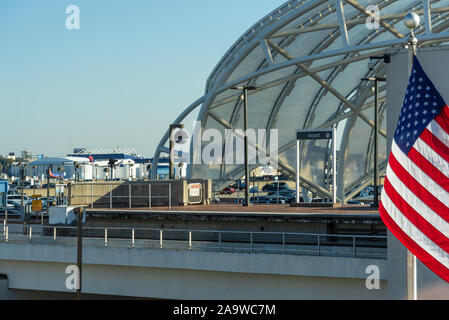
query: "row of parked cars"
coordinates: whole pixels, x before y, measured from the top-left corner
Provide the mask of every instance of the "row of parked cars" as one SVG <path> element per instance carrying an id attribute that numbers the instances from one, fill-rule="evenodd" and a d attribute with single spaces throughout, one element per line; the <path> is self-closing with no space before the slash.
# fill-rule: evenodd
<path id="1" fill-rule="evenodd" d="M 15 190 L 14 189 L 9 191 L 8 190 L 7 199 L 7 207 L 8 211 L 21 211 L 22 201 L 22 195 Z M 42 209 L 45 211 L 47 208 L 48 203 L 51 206 L 56 206 L 57 202 L 55 197 L 50 197 L 48 198 L 45 196 L 34 200 L 41 200 L 42 202 Z M 25 195 L 23 195 L 23 202 L 24 206 L 31 205 L 33 200 L 32 198 Z"/>
<path id="2" fill-rule="evenodd" d="M 263 186 L 261 191 L 268 194 L 263 196 L 254 196 L 250 198 L 250 203 L 267 204 L 287 204 L 296 202 L 296 191 L 291 189 L 286 182 L 275 182 Z M 236 191 L 233 186 L 229 186 L 221 191 L 221 194 L 232 194 Z M 332 200 L 328 199 L 316 198 L 311 201 L 317 203 L 322 203 L 331 202 Z M 258 189 L 250 189 L 250 193 L 258 193 Z M 303 196 L 299 196 L 299 202 L 304 202 Z"/>

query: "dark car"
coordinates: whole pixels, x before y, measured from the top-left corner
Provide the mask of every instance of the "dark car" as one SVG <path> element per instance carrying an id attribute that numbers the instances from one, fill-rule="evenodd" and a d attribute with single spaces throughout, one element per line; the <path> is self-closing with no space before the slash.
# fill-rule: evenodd
<path id="1" fill-rule="evenodd" d="M 266 185 L 262 187 L 262 191 L 265 192 L 270 192 L 267 190 L 277 191 L 279 186 L 279 190 L 282 190 L 289 189 L 289 187 L 287 183 L 285 182 L 274 182 L 276 183 L 266 184 Z"/>
<path id="2" fill-rule="evenodd" d="M 237 182 L 230 186 L 230 187 L 235 189 L 236 190 L 241 190 L 245 189 L 245 185 L 246 185 L 244 181 L 240 181 L 238 182 Z"/>
<path id="3" fill-rule="evenodd" d="M 265 204 L 269 202 L 269 197 L 267 196 L 254 196 L 256 197 L 251 197 L 250 199 L 250 203 L 263 204 Z"/>
<path id="4" fill-rule="evenodd" d="M 290 187 L 282 186 L 271 186 L 267 188 L 266 187 L 263 191 L 268 193 L 285 191 L 286 192 L 293 192 L 295 191 L 289 188 Z"/>
<path id="5" fill-rule="evenodd" d="M 50 183 L 48 184 L 46 183 L 42 185 L 43 190 L 44 189 L 49 188 L 56 188 L 56 184 L 54 183 Z"/>
<path id="6" fill-rule="evenodd" d="M 235 189 L 231 187 L 227 187 L 223 189 L 220 193 L 220 194 L 224 195 L 226 194 L 230 195 L 234 193 L 235 191 Z"/>

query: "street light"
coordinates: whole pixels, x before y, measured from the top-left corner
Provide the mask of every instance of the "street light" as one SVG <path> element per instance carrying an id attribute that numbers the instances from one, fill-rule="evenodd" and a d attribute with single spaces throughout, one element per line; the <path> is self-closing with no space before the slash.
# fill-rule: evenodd
<path id="1" fill-rule="evenodd" d="M 373 207 L 379 207 L 379 176 L 378 161 L 379 156 L 378 154 L 379 144 L 378 140 L 379 126 L 378 118 L 379 114 L 378 97 L 378 83 L 387 81 L 385 77 L 381 77 L 373 76 L 375 77 L 364 78 L 361 80 L 366 81 L 370 81 L 374 82 L 375 99 L 374 118 L 374 198 Z M 373 60 L 378 60 L 383 59 L 385 63 L 391 63 L 390 55 L 385 55 L 383 56 L 376 56 L 370 57 L 369 69 L 371 70 L 375 69 L 372 63 Z"/>
<path id="2" fill-rule="evenodd" d="M 249 181 L 250 180 L 249 173 L 248 148 L 248 139 L 247 132 L 248 122 L 247 105 L 247 101 L 248 91 L 255 91 L 261 88 L 254 86 L 249 86 L 245 85 L 243 86 L 233 87 L 230 89 L 242 91 L 243 100 L 244 104 L 244 145 L 245 151 L 244 149 L 245 172 L 245 201 L 243 206 L 250 206 Z"/>
<path id="3" fill-rule="evenodd" d="M 174 142 L 173 131 L 176 129 L 183 129 L 185 125 L 181 124 L 171 124 L 169 128 L 170 133 L 169 152 L 169 178 L 170 180 L 174 179 L 174 165 L 173 167 L 174 159 Z"/>

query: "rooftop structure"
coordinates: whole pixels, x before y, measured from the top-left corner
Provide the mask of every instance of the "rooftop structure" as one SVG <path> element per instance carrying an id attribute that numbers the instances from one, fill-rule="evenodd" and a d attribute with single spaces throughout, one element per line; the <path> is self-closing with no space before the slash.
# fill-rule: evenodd
<path id="1" fill-rule="evenodd" d="M 386 64 L 380 58 L 368 69 L 369 58 L 396 54 L 406 46 L 411 31 L 403 23 L 404 16 L 412 11 L 420 15 L 422 23 L 415 31 L 421 47 L 437 47 L 449 42 L 449 0 L 434 1 L 424 0 L 405 1 L 393 0 L 372 1 L 364 0 L 291 0 L 267 15 L 255 24 L 234 44 L 219 62 L 207 80 L 205 94 L 186 108 L 173 123 L 182 123 L 189 115 L 196 114 L 202 130 L 216 129 L 223 133 L 226 129 L 243 129 L 243 105 L 240 92 L 231 89 L 236 86 L 249 85 L 260 89 L 248 93 L 248 127 L 256 129 L 278 129 L 279 145 L 279 170 L 293 178 L 295 174 L 296 147 L 296 131 L 302 129 L 337 128 L 339 157 L 337 175 L 338 180 L 337 197 L 345 203 L 366 187 L 373 183 L 374 123 L 374 95 L 371 82 L 360 79 L 370 77 L 386 77 Z M 326 183 L 332 174 L 329 155 L 331 148 L 329 140 L 303 142 L 301 148 L 300 179 L 302 187 L 322 197 L 332 198 Z M 196 164 L 188 167 L 188 178 L 202 177 L 223 180 L 241 178 L 244 174 L 244 166 L 221 164 L 212 165 Z M 385 170 L 387 162 L 386 147 L 386 87 L 383 83 L 379 89 L 380 140 L 379 145 L 379 165 L 381 172 Z M 169 134 L 168 130 L 160 141 L 154 156 L 153 166 L 157 165 L 162 153 L 167 153 Z M 201 150 L 194 150 L 192 145 L 190 154 L 194 157 Z M 369 15 L 378 11 L 379 15 L 374 17 Z M 259 165 L 251 165 L 252 170 Z"/>

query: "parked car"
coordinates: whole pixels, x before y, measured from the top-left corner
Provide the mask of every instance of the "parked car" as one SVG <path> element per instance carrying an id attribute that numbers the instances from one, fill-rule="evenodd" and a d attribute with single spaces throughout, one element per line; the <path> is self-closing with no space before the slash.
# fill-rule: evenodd
<path id="1" fill-rule="evenodd" d="M 267 196 L 255 196 L 250 198 L 250 203 L 260 204 L 264 204 L 269 203 L 269 197 Z"/>
<path id="2" fill-rule="evenodd" d="M 276 189 L 276 191 L 279 187 L 279 190 L 288 189 L 290 188 L 286 182 L 276 182 L 274 183 L 266 184 L 266 185 L 262 187 L 262 191 L 266 192 L 270 192 L 267 190 L 272 189 Z"/>
<path id="3" fill-rule="evenodd" d="M 356 200 L 349 200 L 348 199 L 347 204 L 354 205 L 364 205 L 364 203 L 360 201 Z"/>
<path id="4" fill-rule="evenodd" d="M 273 197 L 280 196 L 278 197 L 283 197 L 294 198 L 296 196 L 296 192 L 293 190 L 281 190 L 283 191 L 278 191 L 270 192 L 269 191 L 268 196 Z"/>
<path id="5" fill-rule="evenodd" d="M 235 193 L 235 189 L 231 187 L 227 187 L 223 189 L 223 190 L 219 193 L 223 195 L 227 194 L 230 195 L 234 193 Z"/>
<path id="6" fill-rule="evenodd" d="M 291 197 L 277 195 L 275 196 L 268 196 L 268 203 L 273 204 L 282 204 L 291 203 L 293 200 L 293 198 Z"/>
<path id="7" fill-rule="evenodd" d="M 14 205 L 21 206 L 22 196 L 21 194 L 15 194 L 11 195 L 8 195 L 7 197 L 7 201 Z M 24 201 L 24 205 L 27 205 L 32 203 L 32 199 L 25 195 L 23 197 Z"/>
<path id="8" fill-rule="evenodd" d="M 45 189 L 49 187 L 50 188 L 56 188 L 56 184 L 54 183 L 50 183 L 48 184 L 46 183 L 42 185 L 42 188 Z"/>
<path id="9" fill-rule="evenodd" d="M 254 186 L 250 188 L 249 192 L 252 193 L 258 193 L 259 191 L 258 192 L 258 187 Z"/>
<path id="10" fill-rule="evenodd" d="M 48 208 L 47 207 L 48 202 L 50 205 L 51 206 L 56 206 L 57 203 L 56 198 L 52 197 L 49 197 L 49 200 L 48 200 L 47 196 L 37 199 L 42 201 L 42 208 L 44 209 Z"/>
<path id="11" fill-rule="evenodd" d="M 310 202 L 315 203 L 330 203 L 333 201 L 330 199 L 315 198 Z"/>
<path id="12" fill-rule="evenodd" d="M 241 190 L 245 189 L 245 181 L 239 181 L 235 183 L 230 186 L 232 188 L 234 188 L 234 190 Z"/>

